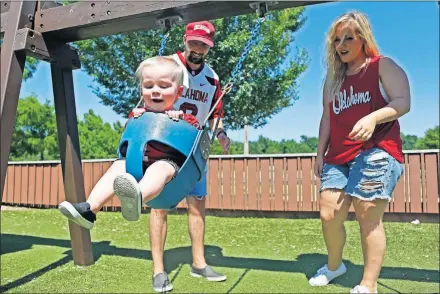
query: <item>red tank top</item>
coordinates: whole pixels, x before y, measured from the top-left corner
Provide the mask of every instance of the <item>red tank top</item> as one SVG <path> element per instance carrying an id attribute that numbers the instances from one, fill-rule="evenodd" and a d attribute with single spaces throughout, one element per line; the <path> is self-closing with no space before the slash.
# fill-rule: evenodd
<path id="1" fill-rule="evenodd" d="M 377 147 L 386 151 L 398 161 L 403 163 L 402 142 L 400 136 L 400 128 L 398 120 L 376 125 L 376 127 L 370 140 L 364 142 L 351 140 L 348 136 L 355 124 L 363 117 L 381 108 L 385 107 L 388 103 L 383 96 L 380 89 L 379 78 L 379 61 L 382 56 L 372 58 L 367 68 L 356 75 L 346 76 L 338 95 L 334 100 L 330 102 L 330 139 L 328 151 L 324 158 L 324 162 L 334 164 L 344 164 L 354 159 L 362 150 L 366 150 L 373 147 Z"/>

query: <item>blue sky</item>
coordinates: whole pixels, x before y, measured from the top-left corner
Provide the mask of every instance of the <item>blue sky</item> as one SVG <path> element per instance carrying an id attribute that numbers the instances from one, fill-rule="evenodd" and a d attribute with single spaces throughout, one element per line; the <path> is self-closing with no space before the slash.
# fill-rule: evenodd
<path id="1" fill-rule="evenodd" d="M 305 26 L 298 31 L 295 36 L 295 46 L 306 49 L 310 58 L 309 69 L 298 79 L 300 99 L 291 107 L 287 108 L 272 118 L 264 128 L 249 129 L 249 140 L 255 140 L 261 135 L 277 140 L 286 139 L 294 139 L 298 140 L 301 135 L 318 136 L 319 122 L 322 111 L 322 101 L 321 90 L 324 73 L 323 67 L 324 41 L 325 35 L 333 20 L 347 11 L 356 10 L 366 13 L 370 19 L 375 37 L 381 53 L 394 59 L 406 72 L 410 81 L 412 100 L 412 107 L 410 113 L 400 119 L 402 131 L 406 134 L 412 134 L 423 137 L 425 130 L 439 124 L 439 7 L 437 2 L 340 2 L 316 5 L 307 7 L 306 12 L 307 20 Z M 94 84 L 92 78 L 82 71 L 76 70 L 74 74 L 74 80 L 77 112 L 80 117 L 91 108 L 107 122 L 126 121 L 108 107 L 102 105 L 89 86 Z M 34 77 L 22 84 L 21 97 L 35 92 L 41 101 L 48 99 L 53 101 L 52 87 L 50 77 L 50 66 L 46 63 L 41 63 Z M 243 140 L 243 131 L 238 131 L 229 132 L 230 137 L 235 140 Z"/>

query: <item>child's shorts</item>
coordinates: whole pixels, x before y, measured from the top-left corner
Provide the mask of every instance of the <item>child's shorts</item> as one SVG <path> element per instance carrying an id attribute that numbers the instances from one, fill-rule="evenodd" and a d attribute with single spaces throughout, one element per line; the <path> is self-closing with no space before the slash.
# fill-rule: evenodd
<path id="1" fill-rule="evenodd" d="M 378 148 L 373 148 L 362 152 L 356 156 L 353 160 L 345 164 L 340 165 L 324 164 L 321 180 L 320 192 L 326 189 L 334 189 L 345 190 L 345 193 L 363 200 L 385 199 L 391 201 L 394 189 L 398 181 L 404 170 L 404 165 L 399 162 L 387 152 Z"/>
<path id="2" fill-rule="evenodd" d="M 146 169 L 150 166 L 155 162 L 163 161 L 168 163 L 169 164 L 173 167 L 175 171 L 172 178 L 173 179 L 176 177 L 178 173 L 180 168 L 183 164 L 183 162 L 180 163 L 180 164 L 173 160 L 168 158 L 160 159 L 150 162 L 144 155 L 143 168 L 143 173 L 145 173 Z M 120 150 L 117 151 L 118 159 L 125 159 L 126 157 L 127 148 L 126 145 L 122 145 L 124 146 L 121 146 Z"/>

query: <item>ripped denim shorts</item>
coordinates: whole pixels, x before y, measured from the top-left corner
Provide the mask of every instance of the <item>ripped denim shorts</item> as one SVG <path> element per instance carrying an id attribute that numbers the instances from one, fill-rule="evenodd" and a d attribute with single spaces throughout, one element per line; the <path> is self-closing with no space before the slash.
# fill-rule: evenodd
<path id="1" fill-rule="evenodd" d="M 393 191 L 398 181 L 404 170 L 404 165 L 399 162 L 387 152 L 378 148 L 373 148 L 362 152 L 355 157 L 352 161 L 341 165 L 325 164 L 322 171 L 320 192 L 326 189 L 334 189 L 345 190 L 345 193 L 354 197 L 364 200 L 386 199 L 391 202 Z"/>

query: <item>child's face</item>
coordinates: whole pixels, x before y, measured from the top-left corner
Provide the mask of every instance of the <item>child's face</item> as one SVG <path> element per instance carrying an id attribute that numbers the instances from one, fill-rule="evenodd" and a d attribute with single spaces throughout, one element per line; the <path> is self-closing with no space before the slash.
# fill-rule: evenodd
<path id="1" fill-rule="evenodd" d="M 142 94 L 145 106 L 154 111 L 158 112 L 162 112 L 173 109 L 173 105 L 182 92 L 183 88 L 182 86 L 178 86 L 177 82 L 173 80 L 172 73 L 175 69 L 172 65 L 164 63 L 164 64 L 145 67 L 142 72 L 143 81 L 142 82 Z"/>

